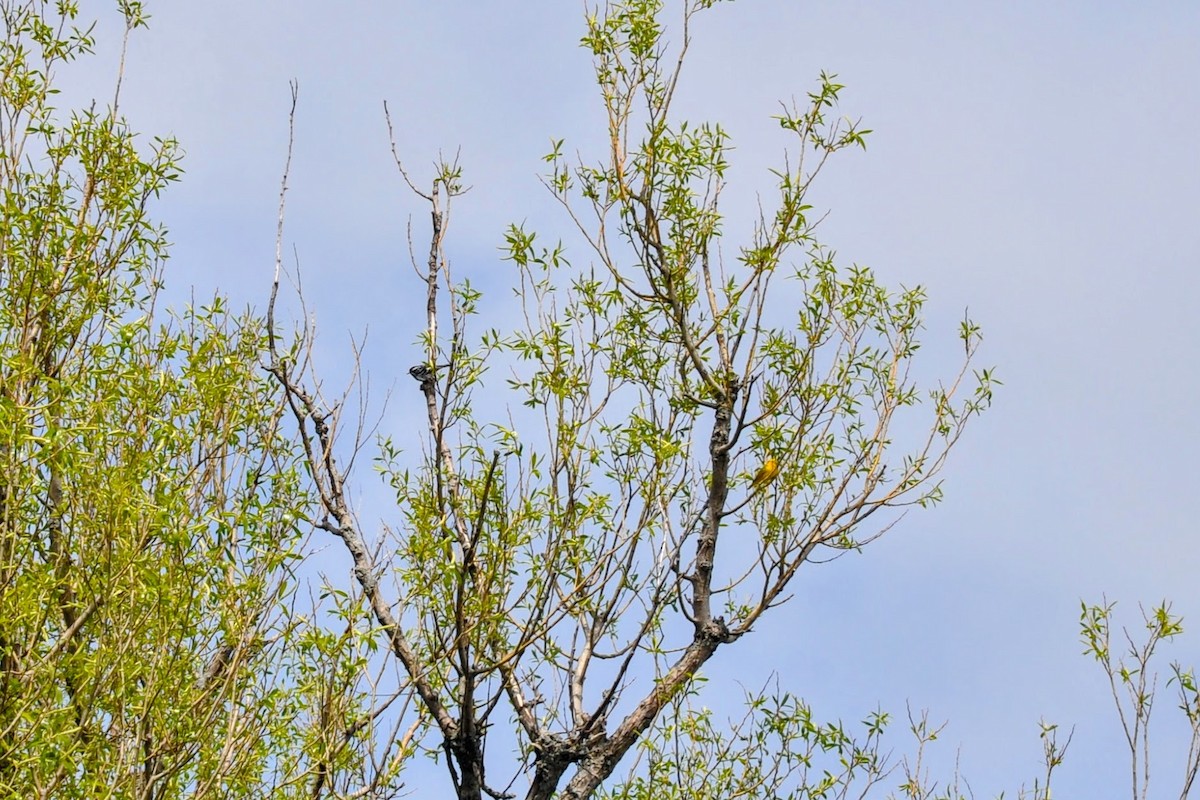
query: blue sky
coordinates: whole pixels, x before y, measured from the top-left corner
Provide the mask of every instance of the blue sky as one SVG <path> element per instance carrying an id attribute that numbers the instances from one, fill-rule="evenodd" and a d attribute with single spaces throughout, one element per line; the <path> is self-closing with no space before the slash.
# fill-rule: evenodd
<path id="1" fill-rule="evenodd" d="M 944 765 L 961 744 L 961 767 L 980 798 L 1015 787 L 1038 770 L 1037 720 L 1043 717 L 1078 729 L 1058 789 L 1065 796 L 1086 796 L 1126 785 L 1123 743 L 1100 671 L 1079 654 L 1078 601 L 1119 600 L 1126 623 L 1137 624 L 1136 603 L 1171 598 L 1178 612 L 1200 624 L 1200 548 L 1194 514 L 1200 445 L 1196 320 L 1200 315 L 1200 47 L 1200 5 L 1186 2 L 807 3 L 760 0 L 721 5 L 700 19 L 678 111 L 689 118 L 722 122 L 735 142 L 728 194 L 730 250 L 785 143 L 772 119 L 780 100 L 803 96 L 823 69 L 846 83 L 843 111 L 874 129 L 867 150 L 833 159 L 811 198 L 832 212 L 820 232 L 844 262 L 864 263 L 891 285 L 923 283 L 929 290 L 926 366 L 948 373 L 960 348 L 953 331 L 966 306 L 985 331 L 981 360 L 1004 380 L 995 407 L 969 431 L 946 472 L 946 502 L 931 512 L 915 512 L 865 553 L 802 572 L 794 600 L 711 665 L 712 679 L 760 685 L 771 669 L 825 715 L 857 719 L 877 705 L 902 716 L 906 701 L 950 723 L 943 736 Z M 404 189 L 388 150 L 381 103 L 389 101 L 405 161 L 423 183 L 438 152 L 460 152 L 472 192 L 457 205 L 450 248 L 459 272 L 505 295 L 508 275 L 498 250 L 507 223 L 525 221 L 551 239 L 568 226 L 536 179 L 551 138 L 567 138 L 567 149 L 596 154 L 602 128 L 587 55 L 581 48 L 583 5 L 562 0 L 347 3 L 212 1 L 150 4 L 151 28 L 135 34 L 127 61 L 122 107 L 138 131 L 178 136 L 188 154 L 183 182 L 169 191 L 160 210 L 175 243 L 167 280 L 176 290 L 221 288 L 243 303 L 263 304 L 270 283 L 279 177 L 285 150 L 290 78 L 301 86 L 286 242 L 297 250 L 330 365 L 369 326 L 368 366 L 380 391 L 411 362 L 419 309 L 404 306 L 412 291 L 404 226 L 426 212 Z M 64 72 L 68 100 L 108 96 L 116 61 L 111 16 L 101 27 L 101 58 Z M 1165 751 L 1154 763 L 1158 791 L 1177 791 L 1181 753 Z M 1160 745 L 1181 742 L 1172 699 L 1162 695 Z M 1200 663 L 1200 634 L 1187 633 L 1169 652 L 1186 663 Z M 405 432 L 409 399 L 398 398 L 383 424 Z M 385 515 L 386 508 L 364 508 L 365 520 Z"/>

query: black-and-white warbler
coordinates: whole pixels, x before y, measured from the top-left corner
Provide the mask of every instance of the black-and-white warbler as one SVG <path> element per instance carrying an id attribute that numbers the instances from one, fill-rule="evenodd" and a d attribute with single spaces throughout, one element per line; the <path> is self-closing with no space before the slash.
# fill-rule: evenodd
<path id="1" fill-rule="evenodd" d="M 435 378 L 433 370 L 426 364 L 422 363 L 411 367 L 408 371 L 411 377 L 423 385 L 427 382 L 432 382 Z"/>

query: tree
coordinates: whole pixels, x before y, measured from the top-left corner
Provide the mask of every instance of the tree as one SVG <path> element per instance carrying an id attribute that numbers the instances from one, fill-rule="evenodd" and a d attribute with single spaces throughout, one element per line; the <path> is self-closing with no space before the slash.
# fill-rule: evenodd
<path id="1" fill-rule="evenodd" d="M 1085 654 L 1095 659 L 1106 676 L 1129 754 L 1130 763 L 1131 795 L 1134 800 L 1146 800 L 1151 774 L 1150 722 L 1158 687 L 1158 672 L 1151 664 L 1161 644 L 1183 634 L 1183 619 L 1171 613 L 1171 606 L 1164 601 L 1148 612 L 1142 607 L 1142 617 L 1146 633 L 1143 641 L 1136 641 L 1126 628 L 1122 630 L 1126 648 L 1123 655 L 1114 655 L 1111 634 L 1114 604 L 1106 600 L 1100 604 L 1081 603 L 1080 629 Z M 1194 669 L 1173 661 L 1168 685 L 1174 684 L 1180 710 L 1187 722 L 1189 739 L 1183 767 L 1180 798 L 1188 798 L 1200 767 L 1200 690 L 1197 686 Z"/>
<path id="2" fill-rule="evenodd" d="M 22 797 L 391 796 L 399 791 L 406 761 L 422 751 L 444 761 L 458 796 L 596 797 L 767 796 L 788 784 L 802 798 L 887 775 L 878 747 L 885 715 L 869 717 L 863 740 L 812 720 L 806 705 L 786 693 L 751 696 L 745 726 L 726 739 L 702 710 L 689 710 L 702 667 L 786 599 L 799 570 L 816 552 L 861 549 L 889 528 L 898 509 L 940 499 L 939 473 L 968 422 L 990 403 L 992 375 L 970 369 L 980 331 L 963 321 L 964 361 L 949 384 L 922 389 L 912 379 L 924 290 L 887 291 L 865 267 L 843 268 L 818 240 L 807 190 L 833 153 L 865 145 L 866 129 L 834 117 L 842 86 L 825 74 L 805 101 L 776 117 L 793 144 L 776 173 L 777 192 L 743 242 L 727 246 L 720 203 L 730 143 L 720 125 L 676 120 L 671 108 L 694 21 L 714 0 L 686 0 L 679 48 L 669 48 L 660 1 L 614 2 L 589 14 L 584 44 L 593 54 L 611 147 L 597 160 L 570 164 L 556 141 L 544 180 L 588 249 L 582 259 L 516 225 L 505 239 L 526 322 L 518 331 L 473 333 L 482 295 L 452 271 L 446 244 L 449 209 L 464 188 L 457 164 L 443 163 L 426 191 L 401 167 L 402 178 L 431 208 L 429 250 L 421 275 L 427 327 L 411 372 L 428 411 L 421 438 L 382 438 L 377 466 L 396 493 L 394 518 L 382 532 L 365 530 L 347 499 L 363 437 L 342 441 L 345 402 L 325 402 L 308 327 L 290 336 L 276 317 L 283 257 L 265 315 L 230 313 L 223 298 L 167 314 L 158 307 L 166 240 L 149 208 L 179 170 L 173 141 L 140 146 L 113 104 L 59 121 L 51 105 L 53 68 L 89 52 L 90 31 L 74 29 L 74 3 L 0 2 L 6 22 L 2 130 L 4 197 L 0 430 L 0 786 Z M 331 579 L 302 610 L 303 558 L 311 533 L 343 544 L 352 563 L 350 584 Z M 686 739 L 705 760 L 663 758 L 659 747 Z M 811 754 L 826 753 L 842 772 L 809 775 Z M 129 31 L 145 23 L 140 4 L 122 0 Z M 777 292 L 794 285 L 801 307 L 788 309 Z M 629 766 L 639 741 L 647 761 Z M 504 388 L 512 405 L 491 401 Z"/>
<path id="3" fill-rule="evenodd" d="M 158 139 L 141 146 L 118 114 L 118 96 L 107 111 L 88 109 L 61 121 L 53 106 L 55 72 L 92 49 L 91 28 L 76 28 L 77 8 L 71 3 L 1 2 L 4 32 L 0 164 L 3 222 L 0 232 L 0 793 L 7 797 L 79 797 L 262 796 L 281 786 L 311 740 L 302 715 L 315 693 L 312 633 L 299 628 L 288 601 L 292 562 L 298 558 L 304 534 L 297 526 L 308 500 L 300 453 L 284 428 L 279 393 L 260 365 L 269 332 L 260 316 L 230 313 L 221 297 L 168 314 L 158 307 L 167 240 L 149 213 L 157 195 L 179 174 L 176 142 Z M 121 3 L 129 31 L 145 23 L 139 3 Z"/>
<path id="4" fill-rule="evenodd" d="M 804 105 L 787 108 L 776 118 L 795 146 L 777 172 L 777 194 L 743 245 L 725 249 L 720 204 L 730 142 L 719 125 L 676 120 L 670 112 L 694 17 L 715 5 L 711 0 L 689 0 L 684 7 L 681 46 L 669 52 L 660 2 L 614 2 L 590 14 L 584 44 L 593 54 L 611 147 L 600 160 L 569 164 L 559 140 L 547 157 L 546 183 L 589 248 L 589 267 L 576 268 L 561 243 L 543 245 L 536 232 L 514 225 L 506 236 L 507 259 L 515 266 L 525 326 L 506 335 L 489 329 L 473 340 L 469 328 L 481 309 L 481 293 L 453 275 L 446 247 L 447 214 L 464 187 L 457 163 L 444 163 L 425 191 L 396 159 L 403 178 L 431 209 L 430 247 L 423 271 L 426 318 L 422 362 L 410 370 L 426 400 L 427 426 L 420 466 L 410 468 L 396 439 L 384 439 L 380 469 L 396 491 L 398 516 L 387 546 L 374 551 L 346 499 L 347 472 L 335 462 L 337 414 L 314 399 L 318 376 L 278 355 L 270 367 L 288 399 L 321 500 L 316 526 L 339 538 L 351 554 L 363 604 L 402 669 L 462 799 L 505 793 L 486 779 L 488 733 L 511 715 L 529 779 L 528 798 L 592 798 L 645 733 L 690 690 L 701 667 L 721 649 L 734 646 L 768 610 L 783 604 L 796 573 L 816 551 L 860 549 L 890 527 L 886 512 L 939 499 L 938 474 L 969 420 L 991 401 L 991 375 L 968 370 L 980 333 L 969 320 L 961 326 L 965 362 L 952 382 L 922 391 L 910 376 L 925 293 L 919 287 L 891 293 L 865 267 L 838 268 L 833 253 L 818 242 L 807 191 L 831 154 L 865 144 L 866 130 L 833 116 L 842 86 L 824 74 Z M 896 420 L 927 401 L 926 431 L 912 449 L 896 455 Z M 496 362 L 513 372 L 506 384 L 516 408 L 477 401 Z M 788 320 L 775 290 L 785 280 L 797 285 L 802 307 Z M 750 480 L 767 462 L 782 466 L 774 480 Z M 611 796 L 662 796 L 636 789 L 638 778 Z M 379 578 L 390 571 L 397 586 L 389 592 Z"/>

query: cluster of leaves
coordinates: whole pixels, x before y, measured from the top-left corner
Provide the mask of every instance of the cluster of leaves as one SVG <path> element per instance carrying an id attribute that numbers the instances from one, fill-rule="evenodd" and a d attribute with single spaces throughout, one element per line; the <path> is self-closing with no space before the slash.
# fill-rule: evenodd
<path id="1" fill-rule="evenodd" d="M 179 150 L 169 138 L 140 144 L 113 107 L 74 113 L 64 121 L 54 107 L 53 74 L 92 50 L 90 28 L 78 29 L 76 3 L 0 2 L 5 29 L 0 50 L 0 199 L 3 218 L 0 227 L 0 795 L 26 797 L 197 797 L 281 793 L 322 758 L 326 734 L 313 715 L 329 668 L 318 643 L 301 638 L 290 607 L 309 497 L 299 450 L 283 428 L 279 388 L 262 368 L 270 334 L 261 316 L 230 313 L 221 297 L 171 314 L 158 309 L 167 235 L 149 216 L 153 199 L 179 175 Z M 146 22 L 139 3 L 120 3 L 129 30 Z M 349 657 L 343 644 L 334 664 Z"/>
<path id="2" fill-rule="evenodd" d="M 1152 663 L 1160 647 L 1183 633 L 1183 619 L 1172 613 L 1170 605 L 1165 602 L 1142 612 L 1145 636 L 1135 639 L 1126 628 L 1121 631 L 1125 647 L 1114 652 L 1112 629 L 1115 604 L 1105 601 L 1099 604 L 1081 603 L 1080 625 L 1085 655 L 1091 656 L 1101 667 L 1107 678 L 1129 754 L 1132 798 L 1142 800 L 1147 797 L 1151 773 L 1150 721 L 1157 695 L 1159 675 Z M 1200 768 L 1200 691 L 1193 668 L 1172 662 L 1168 684 L 1175 686 L 1179 708 L 1187 722 L 1190 736 L 1184 763 L 1180 798 L 1188 797 Z"/>

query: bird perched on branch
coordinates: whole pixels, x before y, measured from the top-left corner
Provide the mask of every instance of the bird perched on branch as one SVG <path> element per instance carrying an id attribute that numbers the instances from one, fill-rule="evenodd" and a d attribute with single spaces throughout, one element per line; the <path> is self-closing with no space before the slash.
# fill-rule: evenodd
<path id="1" fill-rule="evenodd" d="M 752 480 L 751 487 L 751 491 L 757 491 L 769 484 L 778 474 L 780 470 L 780 465 L 774 457 L 768 457 L 767 459 L 759 469 Z"/>
<path id="2" fill-rule="evenodd" d="M 422 391 L 426 392 L 434 387 L 437 378 L 436 374 L 436 370 L 448 368 L 450 364 L 442 364 L 434 365 L 432 368 L 427 364 L 422 363 L 411 367 L 408 372 L 412 378 L 420 383 Z"/>
<path id="3" fill-rule="evenodd" d="M 422 384 L 433 381 L 435 377 L 434 371 L 426 364 L 418 364 L 407 370 L 412 378 Z"/>

